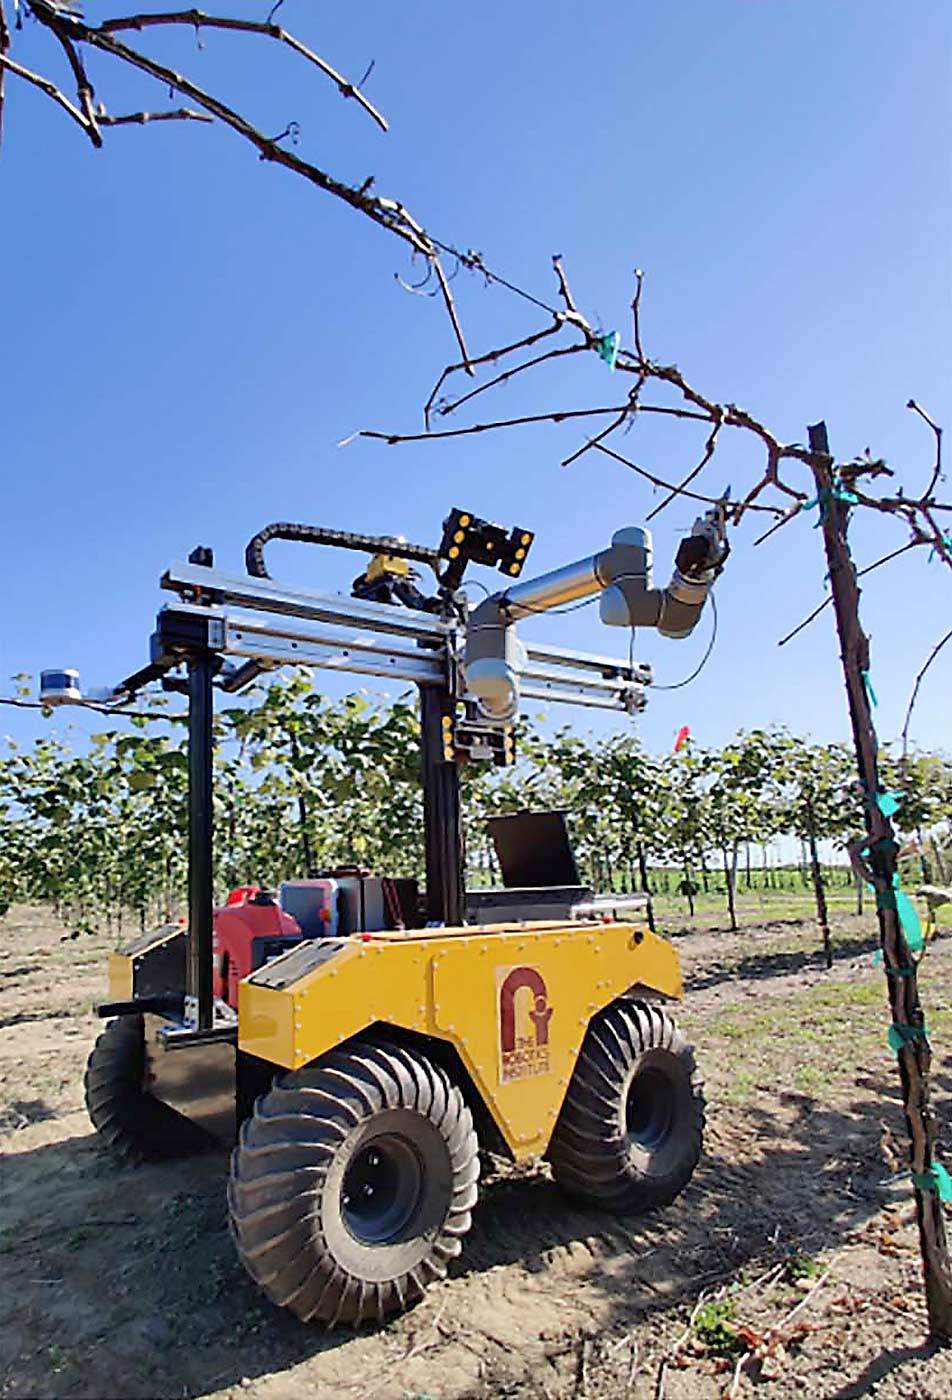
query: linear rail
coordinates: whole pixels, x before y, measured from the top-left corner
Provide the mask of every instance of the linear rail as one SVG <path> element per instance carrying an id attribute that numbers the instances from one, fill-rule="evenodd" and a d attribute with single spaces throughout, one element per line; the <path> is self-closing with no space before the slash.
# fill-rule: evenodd
<path id="1" fill-rule="evenodd" d="M 174 613 L 198 615 L 214 624 L 217 650 L 246 662 L 244 670 L 222 677 L 226 690 L 238 690 L 262 671 L 290 664 L 392 679 L 425 687 L 445 687 L 451 684 L 455 657 L 463 637 L 463 625 L 419 612 L 345 597 L 239 578 L 195 565 L 173 565 L 166 577 L 170 586 L 188 595 L 226 599 L 238 604 L 234 610 L 221 603 L 177 602 L 168 606 Z M 644 708 L 644 687 L 652 673 L 643 665 L 569 649 L 531 644 L 521 676 L 521 691 L 527 698 L 632 712 Z"/>

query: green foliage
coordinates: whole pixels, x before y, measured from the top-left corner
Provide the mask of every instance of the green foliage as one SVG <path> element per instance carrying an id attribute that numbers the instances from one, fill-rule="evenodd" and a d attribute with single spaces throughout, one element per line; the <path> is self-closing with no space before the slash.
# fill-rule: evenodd
<path id="1" fill-rule="evenodd" d="M 655 889 L 692 900 L 702 887 L 720 888 L 732 903 L 740 852 L 745 852 L 747 887 L 792 887 L 801 877 L 793 870 L 751 867 L 750 846 L 766 847 L 779 835 L 831 839 L 842 844 L 862 830 L 863 809 L 849 752 L 843 745 L 816 746 L 779 729 L 744 732 L 718 752 L 685 747 L 677 755 L 649 756 L 630 731 L 589 739 L 565 728 L 546 734 L 529 718 L 519 723 L 519 762 L 508 770 L 472 764 L 462 768 L 461 783 L 468 836 L 468 881 L 484 885 L 500 878 L 486 831 L 486 817 L 526 807 L 566 809 L 583 878 L 605 891 L 639 888 L 641 857 Z M 300 672 L 263 679 L 245 701 L 220 711 L 216 719 L 215 839 L 219 894 L 240 883 L 272 884 L 312 868 L 354 862 L 393 874 L 422 874 L 423 827 L 417 707 L 412 695 L 385 706 L 357 694 L 332 703 Z M 94 922 L 173 917 L 183 906 L 186 878 L 187 759 L 182 721 L 164 720 L 95 734 L 87 752 L 77 755 L 52 733 L 26 748 L 9 741 L 0 756 L 0 913 L 15 899 L 51 903 L 82 928 Z M 900 765 L 885 754 L 883 782 L 904 792 L 897 819 L 906 831 L 921 832 L 942 880 L 952 802 L 952 767 L 942 755 L 915 754 Z"/>
<path id="2" fill-rule="evenodd" d="M 736 1305 L 733 1299 L 728 1298 L 705 1303 L 698 1310 L 694 1319 L 694 1333 L 710 1355 L 729 1357 L 743 1349 L 744 1345 L 732 1324 L 736 1313 Z"/>

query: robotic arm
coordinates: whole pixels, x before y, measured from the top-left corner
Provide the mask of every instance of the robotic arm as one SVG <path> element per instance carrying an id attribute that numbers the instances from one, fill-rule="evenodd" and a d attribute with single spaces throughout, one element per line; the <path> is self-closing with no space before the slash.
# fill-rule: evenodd
<path id="1" fill-rule="evenodd" d="M 515 585 L 486 599 L 469 616 L 463 665 L 467 688 L 487 718 L 505 723 L 518 713 L 520 673 L 527 658 L 513 626 L 523 616 L 544 612 L 601 592 L 600 617 L 609 626 L 654 627 L 664 636 L 681 639 L 691 634 L 700 618 L 706 598 L 728 556 L 724 505 L 718 505 L 696 520 L 691 533 L 680 543 L 671 580 L 663 590 L 652 586 L 652 544 L 649 530 L 629 526 L 616 532 L 608 549 L 532 580 Z"/>

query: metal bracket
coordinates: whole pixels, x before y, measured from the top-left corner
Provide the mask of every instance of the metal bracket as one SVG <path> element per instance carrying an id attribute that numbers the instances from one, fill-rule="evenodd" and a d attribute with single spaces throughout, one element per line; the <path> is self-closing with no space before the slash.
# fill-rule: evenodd
<path id="1" fill-rule="evenodd" d="M 221 1024 L 203 1029 L 197 1029 L 192 1026 L 169 1023 L 159 1028 L 156 1035 L 157 1040 L 165 1051 L 178 1050 L 213 1043 L 237 1043 L 238 1025 L 236 1021 L 230 1024 Z"/>

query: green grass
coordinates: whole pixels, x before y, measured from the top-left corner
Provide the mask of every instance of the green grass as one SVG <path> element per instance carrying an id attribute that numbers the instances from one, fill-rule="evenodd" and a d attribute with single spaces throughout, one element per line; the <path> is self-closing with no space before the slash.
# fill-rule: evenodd
<path id="1" fill-rule="evenodd" d="M 822 1261 L 808 1256 L 794 1256 L 786 1265 L 785 1272 L 787 1279 L 793 1283 L 805 1280 L 811 1280 L 819 1276 L 825 1267 Z"/>
<path id="2" fill-rule="evenodd" d="M 800 918 L 815 918 L 816 908 L 812 890 L 746 891 L 741 887 L 734 902 L 740 924 L 756 924 L 775 919 Z M 695 896 L 695 917 L 691 919 L 687 900 L 683 896 L 674 894 L 654 894 L 653 902 L 658 919 L 678 926 L 702 927 L 711 922 L 720 927 L 728 918 L 726 894 L 719 891 Z M 855 914 L 855 895 L 852 890 L 835 889 L 828 892 L 828 904 L 831 915 Z M 874 913 L 874 908 L 868 901 L 864 913 Z"/>
<path id="3" fill-rule="evenodd" d="M 720 1091 L 725 1102 L 741 1105 L 751 1102 L 758 1085 L 770 1084 L 778 1089 L 796 1090 L 820 1098 L 852 1079 L 857 1065 L 888 1071 L 896 1061 L 886 1042 L 890 1018 L 883 972 L 871 968 L 854 982 L 832 981 L 798 989 L 795 997 L 771 996 L 767 984 L 756 1012 L 737 1005 L 716 1015 L 706 1026 L 703 1037 L 725 1045 L 726 1069 Z M 940 1049 L 952 1039 L 952 1005 L 948 1004 L 943 961 L 932 970 L 928 953 L 920 974 L 923 1000 L 931 1039 Z M 935 1008 L 933 998 L 940 997 L 943 1004 Z"/>
<path id="4" fill-rule="evenodd" d="M 758 1038 L 770 1034 L 776 1029 L 777 1021 L 776 1012 L 748 1013 L 738 1010 L 728 1018 L 715 1020 L 709 1028 L 714 1036 L 735 1040 Z"/>
<path id="5" fill-rule="evenodd" d="M 719 1037 L 731 1040 L 744 1038 L 747 1033 L 747 1029 L 737 1021 L 731 1020 L 724 1020 L 714 1023 L 711 1027 L 711 1031 Z"/>
<path id="6" fill-rule="evenodd" d="M 740 1104 L 746 1103 L 750 1098 L 755 1087 L 756 1079 L 754 1075 L 748 1071 L 740 1070 L 733 1077 L 727 1089 L 725 1096 L 729 1102 Z"/>
<path id="7" fill-rule="evenodd" d="M 67 1354 L 63 1348 L 57 1343 L 53 1343 L 46 1349 L 46 1354 L 53 1372 L 56 1373 L 62 1370 L 69 1359 Z"/>
<path id="8" fill-rule="evenodd" d="M 803 999 L 801 1004 L 810 1011 L 844 1006 L 853 1006 L 866 1007 L 878 1005 L 885 1008 L 884 978 L 880 975 L 867 982 L 839 983 L 826 986 L 812 988 Z"/>
<path id="9" fill-rule="evenodd" d="M 705 1303 L 698 1311 L 694 1320 L 694 1332 L 709 1354 L 716 1356 L 731 1356 L 737 1353 L 743 1346 L 732 1323 L 736 1313 L 736 1304 L 732 1298 Z"/>
<path id="10" fill-rule="evenodd" d="M 816 907 L 812 887 L 771 890 L 755 888 L 748 891 L 740 880 L 734 905 L 740 927 L 759 925 L 772 921 L 798 919 L 816 922 Z M 659 928 L 699 930 L 709 927 L 723 928 L 728 924 L 728 911 L 726 894 L 722 883 L 695 896 L 695 915 L 691 917 L 687 900 L 681 894 L 657 892 L 651 896 Z M 857 913 L 855 889 L 838 883 L 827 889 L 827 904 L 831 919 Z M 938 910 L 937 921 L 938 929 L 952 929 L 952 904 Z M 871 931 L 875 928 L 875 902 L 868 894 L 864 900 L 863 918 L 868 921 Z M 920 901 L 917 905 L 923 924 L 925 920 L 925 907 Z M 908 879 L 908 889 L 915 890 L 915 880 Z M 833 939 L 835 945 L 838 934 L 834 926 Z"/>
<path id="11" fill-rule="evenodd" d="M 800 989 L 795 997 L 772 997 L 767 989 L 756 1011 L 736 1006 L 714 1017 L 704 1029 L 712 1044 L 727 1042 L 727 1074 L 721 1091 L 726 1102 L 741 1105 L 750 1102 L 758 1086 L 768 1083 L 780 1089 L 793 1089 L 820 1097 L 839 1081 L 851 1078 L 857 1064 L 888 1066 L 892 1057 L 885 1043 L 889 1018 L 882 975 L 871 971 L 869 976 L 858 982 L 834 982 Z M 952 1028 L 952 1008 L 929 1015 L 930 1028 L 945 1035 Z"/>
<path id="12" fill-rule="evenodd" d="M 807 1065 L 799 1068 L 796 1073 L 794 1081 L 797 1088 L 811 1093 L 822 1089 L 829 1083 L 829 1074 L 815 1066 Z"/>

